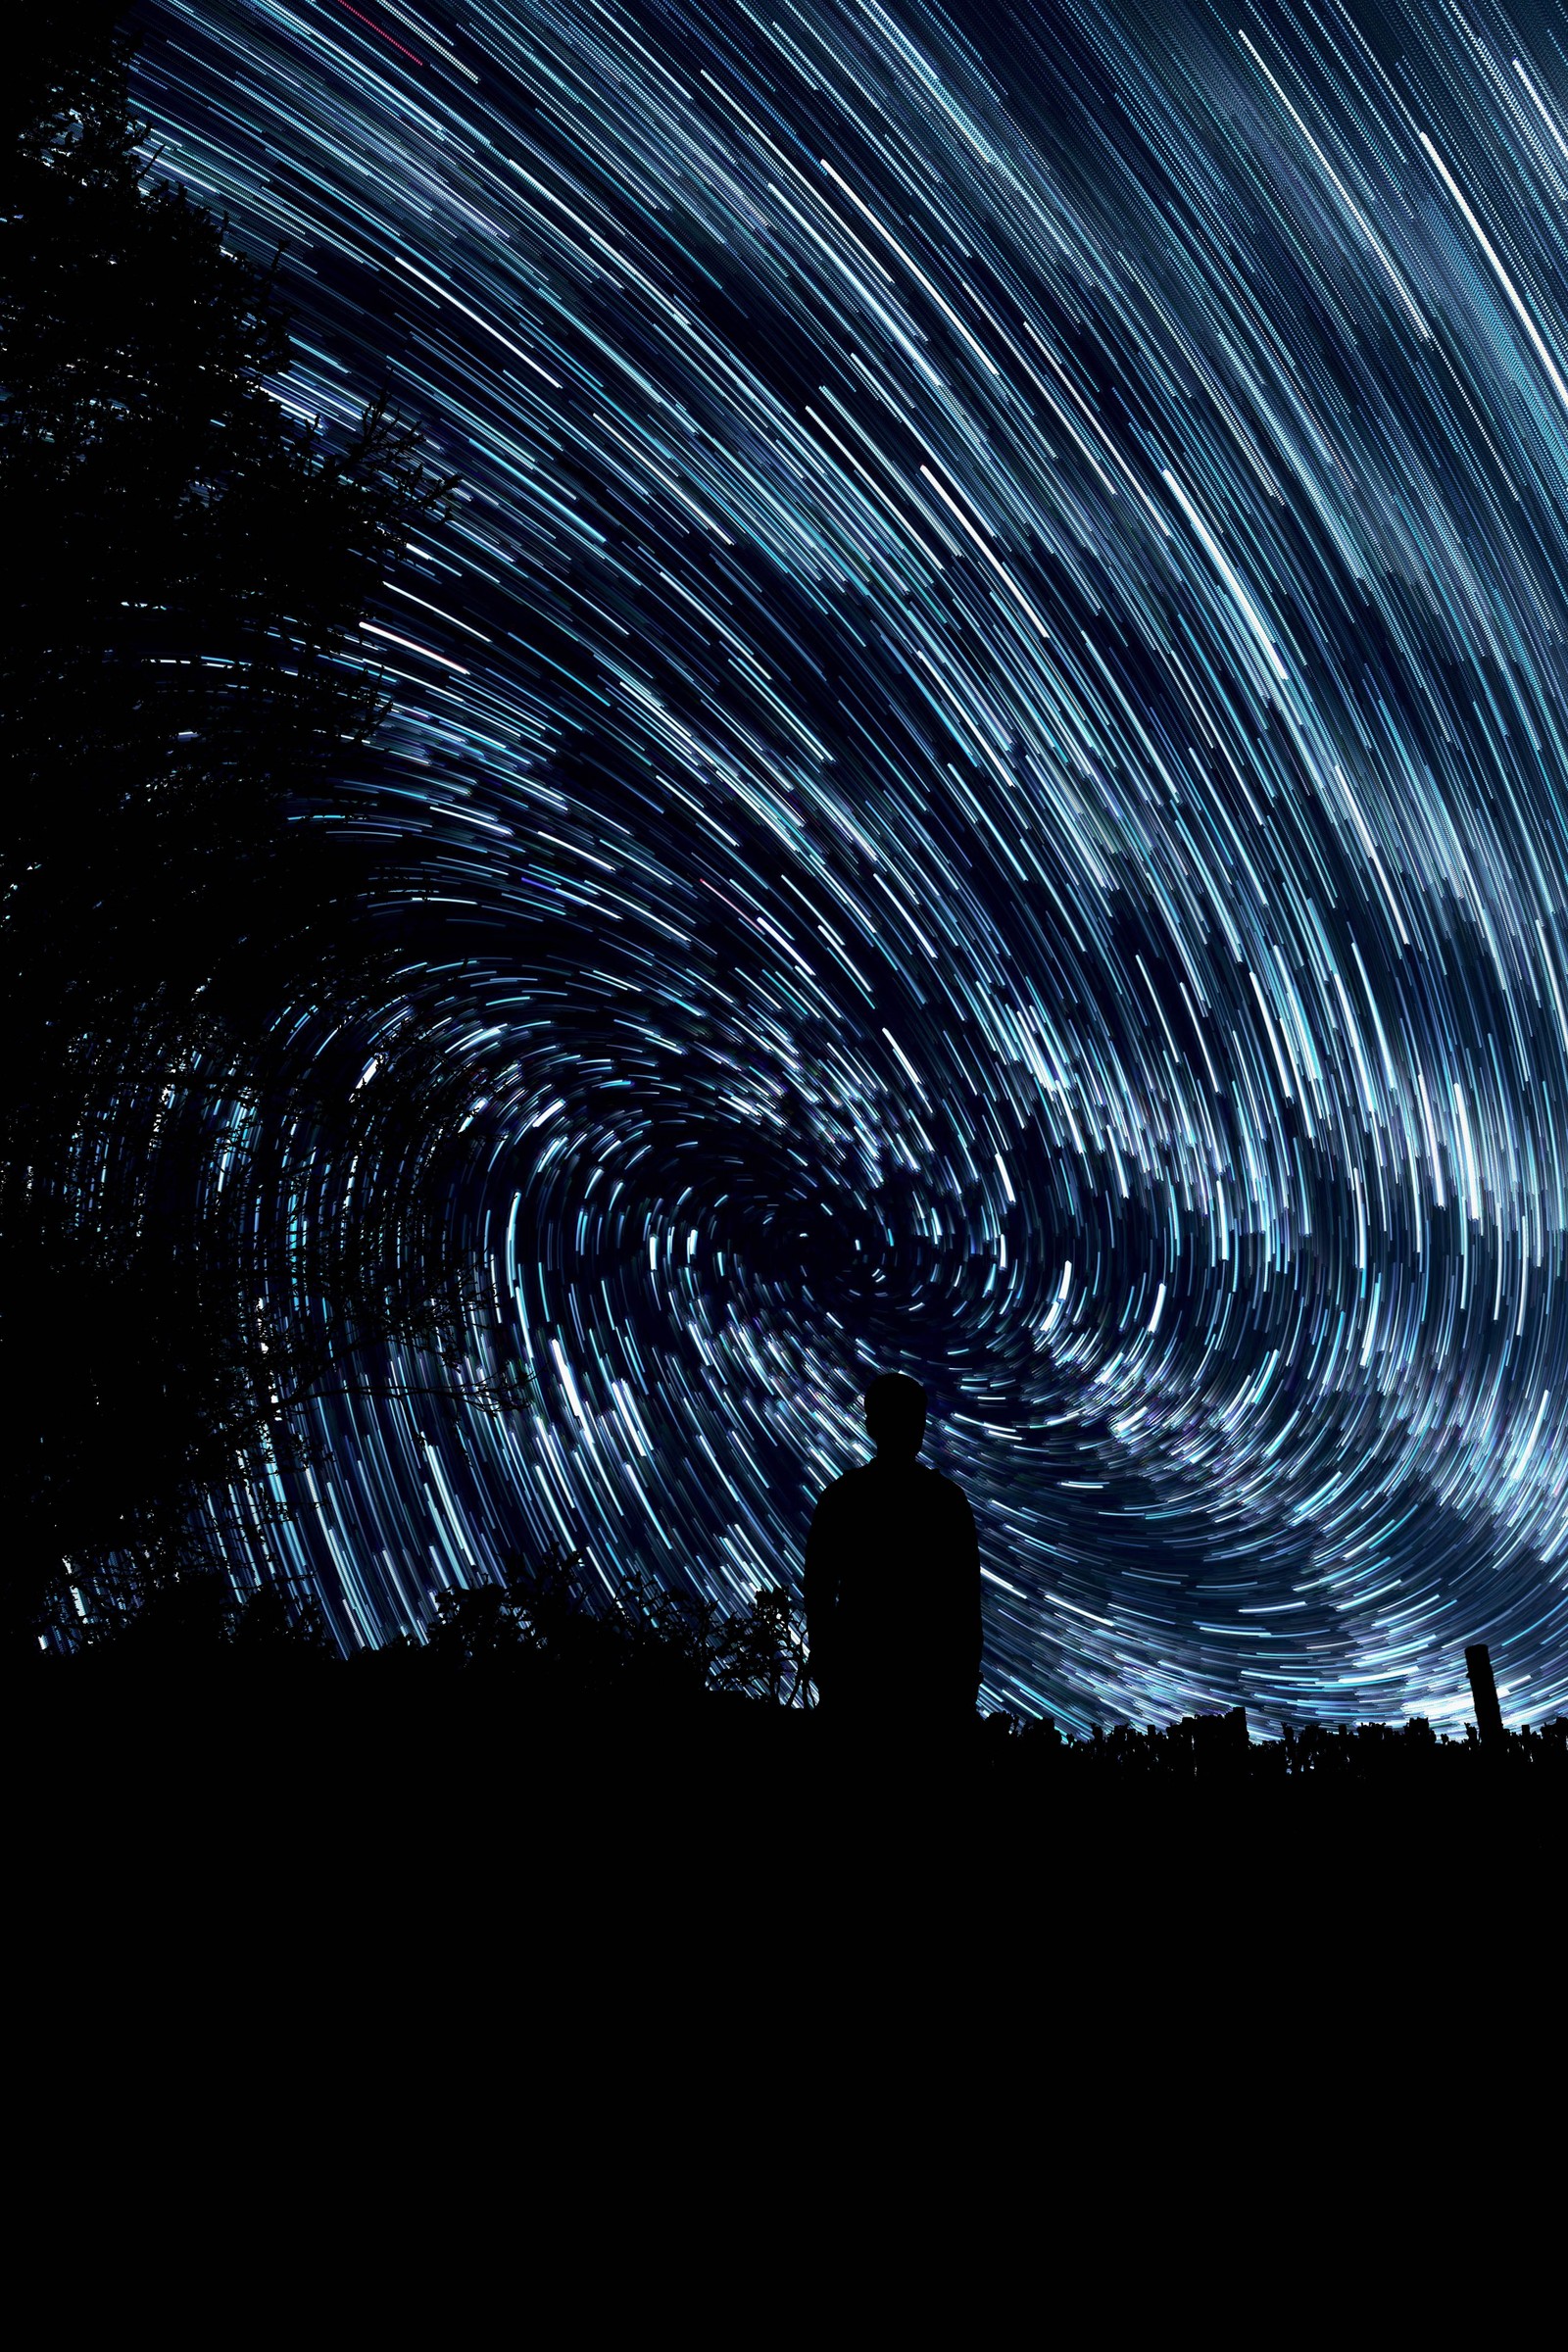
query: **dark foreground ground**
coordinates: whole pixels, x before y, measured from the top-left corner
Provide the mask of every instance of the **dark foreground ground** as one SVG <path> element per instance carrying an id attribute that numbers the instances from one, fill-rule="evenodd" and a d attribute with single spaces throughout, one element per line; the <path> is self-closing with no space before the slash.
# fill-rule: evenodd
<path id="1" fill-rule="evenodd" d="M 895 1932 L 1001 1963 L 1100 1949 L 1114 1966 L 1186 1942 L 1240 1970 L 1265 1937 L 1281 1966 L 1315 1941 L 1390 1936 L 1414 1951 L 1476 1936 L 1526 1954 L 1555 1933 L 1568 1848 L 1568 1748 L 1560 1738 L 1486 1749 L 1368 1731 L 1288 1755 L 1217 1722 L 1182 1736 L 1069 1745 L 987 1724 L 939 1745 L 908 1725 L 837 1734 L 823 1717 L 743 1701 L 570 1704 L 471 1674 L 416 1686 L 331 1668 L 276 1677 L 99 1674 L 46 1668 L 16 1683 L 10 1709 L 13 1883 L 32 1904 L 28 1936 L 145 1950 L 184 1927 L 238 1953 L 358 1945 L 377 1969 L 466 1967 L 468 1945 L 498 1938 L 562 1971 L 612 1952 L 631 1975 L 684 1938 L 709 1936 L 708 1960 L 737 1936 L 776 1954 L 858 1932 Z"/>
<path id="2" fill-rule="evenodd" d="M 551 1706 L 483 1676 L 405 1684 L 326 1669 L 294 1677 L 26 1675 L 8 1708 L 7 1943 L 14 2141 L 46 2213 L 69 2218 L 69 2260 L 161 2313 L 187 2299 L 194 2341 L 236 2340 L 213 2314 L 266 2295 L 270 2278 L 322 2262 L 356 2314 L 371 2281 L 397 2341 L 403 2278 L 440 2236 L 444 2299 L 485 2271 L 557 2270 L 582 2329 L 612 2291 L 687 2311 L 714 2262 L 741 2267 L 748 2294 L 806 2296 L 824 2229 L 916 2295 L 959 2197 L 978 2208 L 966 2278 L 996 2230 L 1031 2274 L 1097 2278 L 1117 2307 L 1155 2217 L 1179 2211 L 1199 2299 L 1231 2279 L 1242 2206 L 1300 2216 L 1319 2193 L 1338 2200 L 1329 2237 L 1380 2229 L 1428 2165 L 1464 2195 L 1561 2110 L 1559 2017 L 1568 1790 L 1560 1755 L 1371 1742 L 1299 1774 L 1219 1733 L 1184 1773 L 1173 1750 L 1069 1751 L 989 1732 L 942 1751 L 902 1732 L 841 1740 L 820 1718 L 751 1704 Z M 431 2341 L 490 2341 L 492 2305 L 456 2323 L 445 2300 Z"/>

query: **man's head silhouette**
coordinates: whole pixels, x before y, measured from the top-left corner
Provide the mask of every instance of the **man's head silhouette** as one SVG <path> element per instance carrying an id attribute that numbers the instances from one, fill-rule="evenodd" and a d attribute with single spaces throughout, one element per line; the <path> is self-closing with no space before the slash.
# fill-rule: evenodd
<path id="1" fill-rule="evenodd" d="M 879 1458 L 892 1461 L 914 1460 L 924 1437 L 927 1408 L 926 1393 L 919 1383 L 906 1375 L 891 1373 L 878 1376 L 867 1386 L 863 1400 L 867 1433 L 876 1445 Z"/>

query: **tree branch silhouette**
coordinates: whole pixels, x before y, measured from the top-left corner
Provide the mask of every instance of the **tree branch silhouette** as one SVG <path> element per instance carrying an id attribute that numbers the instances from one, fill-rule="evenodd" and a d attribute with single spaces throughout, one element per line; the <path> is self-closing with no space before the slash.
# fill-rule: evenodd
<path id="1" fill-rule="evenodd" d="M 445 1070 L 400 989 L 397 958 L 356 917 L 368 860 L 313 821 L 368 750 L 389 697 L 361 624 L 415 523 L 451 495 L 410 426 L 378 400 L 345 438 L 297 423 L 268 388 L 289 357 L 274 276 L 228 247 L 224 226 L 148 170 L 126 91 L 131 47 L 103 9 L 38 8 L 8 79 L 0 210 L 0 512 L 19 558 L 7 570 L 0 673 L 6 792 L 0 825 L 0 1401 L 9 1435 L 0 1483 L 10 1541 L 0 1597 L 9 1638 L 27 1642 L 64 1590 L 98 1575 L 145 1590 L 212 1563 L 226 1494 L 252 1517 L 284 1511 L 276 1472 L 308 1455 L 300 1411 L 336 1382 L 402 1394 L 383 1360 L 396 1353 L 459 1364 L 475 1329 L 478 1293 L 450 1246 L 444 1210 L 473 1135 L 473 1075 Z M 468 1380 L 474 1401 L 505 1410 L 516 1388 L 491 1371 Z"/>

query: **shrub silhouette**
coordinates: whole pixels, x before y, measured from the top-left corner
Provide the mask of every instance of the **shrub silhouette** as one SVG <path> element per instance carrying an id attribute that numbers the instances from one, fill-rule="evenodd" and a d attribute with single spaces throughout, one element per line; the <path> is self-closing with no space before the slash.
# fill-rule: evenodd
<path id="1" fill-rule="evenodd" d="M 316 1599 L 270 1581 L 238 1598 L 227 1577 L 213 1569 L 188 1566 L 176 1571 L 128 1569 L 117 1578 L 100 1580 L 78 1613 L 78 1653 L 98 1665 L 196 1673 L 242 1667 L 264 1676 L 275 1669 L 339 1662 Z"/>
<path id="2" fill-rule="evenodd" d="M 559 1693 L 634 1695 L 682 1703 L 711 1693 L 786 1707 L 805 1700 L 805 1623 L 788 1592 L 763 1589 L 738 1611 L 697 1594 L 670 1592 L 640 1572 L 629 1572 L 599 1607 L 589 1601 L 583 1572 L 587 1553 L 557 1544 L 535 1560 L 518 1551 L 509 1558 L 505 1580 L 442 1595 L 426 1645 L 433 1669 L 518 1673 L 553 1685 Z"/>
<path id="3" fill-rule="evenodd" d="M 463 1723 L 500 1735 L 575 1718 L 613 1753 L 612 1725 L 650 1718 L 794 1722 L 806 1738 L 809 1712 L 804 1615 L 788 1591 L 761 1588 L 737 1609 L 701 1595 L 670 1592 L 635 1572 L 609 1590 L 582 1548 L 558 1542 L 539 1553 L 512 1552 L 503 1578 L 444 1594 L 422 1642 L 405 1637 L 344 1662 L 332 1647 L 315 1603 L 274 1583 L 237 1600 L 223 1578 L 197 1570 L 156 1575 L 84 1621 L 78 1659 L 195 1679 L 243 1664 L 259 1685 L 309 1666 L 322 1693 L 380 1689 L 412 1727 L 430 1704 L 458 1699 Z M 1512 1732 L 1484 1747 L 1470 1724 L 1459 1737 L 1438 1734 L 1424 1717 L 1400 1725 L 1283 1725 L 1278 1740 L 1252 1740 L 1241 1708 L 1158 1727 L 1095 1726 L 1087 1738 L 1067 1736 L 1051 1716 L 1022 1722 L 1002 1711 L 977 1718 L 968 1746 L 939 1748 L 950 1770 L 1049 1801 L 1171 1791 L 1298 1786 L 1324 1790 L 1568 1788 L 1568 1716 Z M 925 1755 L 927 1726 L 916 1713 L 876 1721 L 872 1750 L 893 1766 Z"/>

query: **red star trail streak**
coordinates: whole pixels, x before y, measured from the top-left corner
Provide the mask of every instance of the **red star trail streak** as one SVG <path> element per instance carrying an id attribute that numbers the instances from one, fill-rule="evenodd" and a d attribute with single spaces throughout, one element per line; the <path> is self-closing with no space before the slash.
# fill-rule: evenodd
<path id="1" fill-rule="evenodd" d="M 417 66 L 422 61 L 370 19 L 350 5 L 350 0 L 336 0 L 338 5 L 400 53 Z"/>

